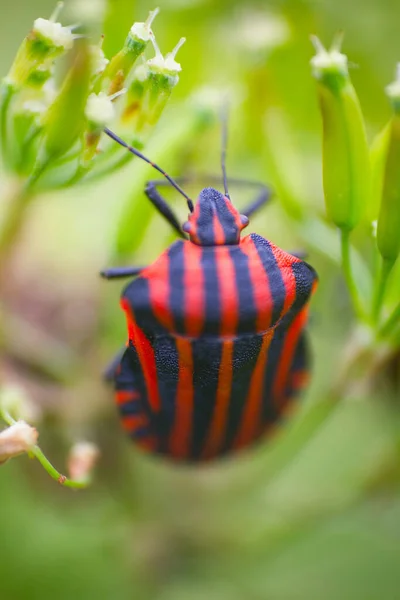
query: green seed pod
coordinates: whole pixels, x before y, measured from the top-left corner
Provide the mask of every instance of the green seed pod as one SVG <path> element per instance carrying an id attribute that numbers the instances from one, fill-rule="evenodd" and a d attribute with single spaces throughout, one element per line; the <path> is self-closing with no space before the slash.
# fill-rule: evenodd
<path id="1" fill-rule="evenodd" d="M 6 78 L 7 82 L 17 88 L 26 84 L 37 86 L 44 83 L 49 77 L 45 74 L 51 70 L 52 63 L 55 58 L 72 48 L 76 37 L 72 32 L 72 28 L 63 26 L 56 20 L 64 3 L 59 2 L 50 19 L 39 18 L 34 21 L 33 28 L 20 46 L 13 64 Z"/>
<path id="2" fill-rule="evenodd" d="M 390 138 L 390 122 L 375 136 L 370 148 L 371 176 L 371 193 L 370 202 L 367 208 L 367 221 L 372 222 L 377 221 L 380 209 L 382 194 L 384 174 L 388 147 Z"/>
<path id="3" fill-rule="evenodd" d="M 370 161 L 364 121 L 358 99 L 348 73 L 347 57 L 339 52 L 341 39 L 337 39 L 328 52 L 315 36 L 313 40 L 317 53 L 311 61 L 314 76 L 318 83 L 318 93 L 323 125 L 323 179 L 325 199 L 328 216 L 340 229 L 350 231 L 363 219 L 370 196 Z"/>
<path id="4" fill-rule="evenodd" d="M 88 96 L 91 73 L 90 53 L 86 43 L 82 40 L 76 47 L 71 68 L 68 72 L 61 90 L 43 118 L 44 134 L 44 156 L 45 160 L 63 155 L 72 145 L 83 132 L 85 124 L 85 118 L 84 113 Z"/>
<path id="5" fill-rule="evenodd" d="M 151 39 L 157 55 L 136 69 L 134 78 L 128 92 L 122 118 L 124 124 L 129 123 L 134 129 L 136 134 L 143 135 L 149 127 L 154 125 L 158 120 L 170 96 L 173 89 L 177 84 L 179 80 L 178 74 L 181 70 L 181 65 L 175 60 L 177 52 L 186 40 L 182 38 L 170 53 L 163 57 L 153 36 Z"/>
<path id="6" fill-rule="evenodd" d="M 386 88 L 386 91 L 392 106 L 394 112 L 388 127 L 388 138 L 383 177 L 381 202 L 377 230 L 377 243 L 379 251 L 383 258 L 388 261 L 395 261 L 400 251 L 400 66 L 398 67 L 397 80 Z"/>
<path id="7" fill-rule="evenodd" d="M 151 25 L 159 11 L 159 8 L 149 13 L 148 19 L 144 22 L 140 22 L 134 23 L 127 37 L 123 48 L 113 57 L 104 73 L 104 78 L 110 81 L 108 92 L 111 95 L 121 90 L 127 77 L 139 56 L 143 53 L 146 48 L 148 43 L 153 36 L 151 29 Z"/>

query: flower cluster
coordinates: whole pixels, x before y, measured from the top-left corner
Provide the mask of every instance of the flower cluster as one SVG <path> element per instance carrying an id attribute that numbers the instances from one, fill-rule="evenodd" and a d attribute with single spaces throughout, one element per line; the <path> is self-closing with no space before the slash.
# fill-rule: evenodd
<path id="1" fill-rule="evenodd" d="M 77 442 L 70 450 L 67 463 L 69 478 L 57 471 L 44 454 L 37 444 L 39 435 L 37 429 L 21 418 L 31 413 L 31 405 L 23 390 L 15 386 L 4 386 L 0 393 L 0 419 L 9 426 L 0 431 L 0 466 L 15 457 L 24 454 L 37 459 L 50 476 L 64 486 L 74 488 L 83 488 L 90 484 L 92 472 L 99 456 L 99 450 L 93 443 L 85 442 Z"/>
<path id="2" fill-rule="evenodd" d="M 325 49 L 317 38 L 312 38 L 317 53 L 311 60 L 312 71 L 317 82 L 323 129 L 323 178 L 325 199 L 328 217 L 340 229 L 343 268 L 356 312 L 361 322 L 369 327 L 375 339 L 385 339 L 396 346 L 399 342 L 400 328 L 400 304 L 393 303 L 390 293 L 390 285 L 395 264 L 400 254 L 400 68 L 394 82 L 385 89 L 394 114 L 370 146 L 367 139 L 365 123 L 359 101 L 349 75 L 347 56 L 341 52 L 342 36 L 338 36 L 329 50 Z M 352 270 L 351 257 L 355 250 L 350 241 L 350 236 L 357 225 L 369 224 L 371 252 L 374 258 L 363 269 L 368 275 L 370 293 L 361 295 Z"/>
<path id="3" fill-rule="evenodd" d="M 88 177 L 99 177 L 118 168 L 123 160 L 121 149 L 116 149 L 101 140 L 103 129 L 110 124 L 121 132 L 134 145 L 142 147 L 150 128 L 156 123 L 172 91 L 179 79 L 180 65 L 175 60 L 176 54 L 184 39 L 180 41 L 174 50 L 163 57 L 159 49 L 151 28 L 159 9 L 151 11 L 146 21 L 133 23 L 121 50 L 114 56 L 106 57 L 102 49 L 102 40 L 96 45 L 90 44 L 84 35 L 78 32 L 76 26 L 64 26 L 57 20 L 63 3 L 59 3 L 50 19 L 37 18 L 34 22 L 33 27 L 21 45 L 9 72 L 0 84 L 0 129 L 2 161 L 7 169 L 26 181 L 27 187 L 43 189 L 64 187 Z M 65 54 L 68 67 L 64 77 L 60 76 L 60 58 Z M 155 58 L 145 59 L 144 54 L 149 44 L 155 48 Z M 61 79 L 61 86 L 55 83 Z"/>

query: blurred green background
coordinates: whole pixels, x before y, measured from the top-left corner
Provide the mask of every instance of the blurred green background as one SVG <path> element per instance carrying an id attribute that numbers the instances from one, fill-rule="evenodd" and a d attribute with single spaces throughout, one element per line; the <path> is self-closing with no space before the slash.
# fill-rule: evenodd
<path id="1" fill-rule="evenodd" d="M 178 468 L 138 453 L 120 431 L 111 391 L 102 384 L 100 371 L 125 338 L 124 318 L 118 304 L 121 284 L 101 281 L 97 272 L 112 262 L 116 227 L 127 206 L 133 206 L 132 236 L 136 241 L 131 263 L 142 264 L 153 260 L 173 238 L 168 228 L 149 208 L 141 189 L 153 174 L 148 166 L 135 162 L 101 183 L 41 197 L 31 207 L 1 296 L 5 307 L 12 307 L 15 320 L 4 317 L 12 358 L 3 357 L 4 379 L 20 383 L 44 413 L 39 425 L 41 446 L 61 470 L 70 443 L 83 438 L 95 441 L 103 454 L 91 489 L 78 493 L 58 487 L 36 463 L 23 458 L 6 463 L 0 470 L 0 600 L 40 599 L 237 600 L 366 600 L 400 598 L 400 558 L 399 421 L 396 403 L 390 391 L 351 396 L 331 411 L 329 394 L 348 339 L 353 317 L 337 264 L 311 246 L 309 260 L 320 274 L 320 286 L 313 303 L 310 330 L 314 359 L 313 385 L 297 411 L 276 438 L 240 456 L 206 467 Z M 400 5 L 393 0 L 247 2 L 243 0 L 164 0 L 153 28 L 163 52 L 170 50 L 182 35 L 188 38 L 178 57 L 183 69 L 179 83 L 145 150 L 175 176 L 188 171 L 214 173 L 219 169 L 219 127 L 215 122 L 192 135 L 192 95 L 211 101 L 216 90 L 228 90 L 232 100 L 229 140 L 228 174 L 271 182 L 282 193 L 249 227 L 289 250 L 305 243 L 289 210 L 293 197 L 306 211 L 323 212 L 320 149 L 320 118 L 309 63 L 313 51 L 308 36 L 315 32 L 327 45 L 336 31 L 345 30 L 344 50 L 353 64 L 352 77 L 364 111 L 370 137 L 383 126 L 390 114 L 383 88 L 393 77 L 396 61 L 400 57 L 399 34 Z M 36 17 L 48 17 L 55 6 L 50 0 L 2 0 L 0 7 L 1 73 L 6 74 L 18 47 Z M 62 23 L 100 14 L 100 1 L 67 1 Z M 112 4 L 141 21 L 154 6 L 147 1 L 116 0 Z M 52 373 L 44 374 L 38 365 L 49 360 Z M 121 44 L 131 23 L 115 34 Z M 176 208 L 184 220 L 185 207 L 175 198 Z M 0 192 L 6 194 L 7 180 L 2 176 Z M 239 205 L 246 200 L 243 193 L 233 198 Z"/>

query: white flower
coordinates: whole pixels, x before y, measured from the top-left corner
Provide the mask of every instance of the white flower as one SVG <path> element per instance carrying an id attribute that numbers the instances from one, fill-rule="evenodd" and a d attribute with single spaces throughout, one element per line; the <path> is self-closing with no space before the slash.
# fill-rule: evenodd
<path id="1" fill-rule="evenodd" d="M 12 417 L 26 420 L 30 422 L 37 422 L 40 418 L 41 414 L 39 408 L 31 402 L 25 390 L 21 386 L 14 384 L 6 384 L 2 389 L 0 393 L 0 408 L 10 414 Z M 32 110 L 36 107 L 32 106 L 31 112 L 39 112 L 39 106 L 37 110 Z M 23 104 L 24 109 L 28 101 Z M 33 104 L 36 102 L 32 100 L 31 103 Z"/>
<path id="2" fill-rule="evenodd" d="M 39 115 L 44 113 L 47 110 L 48 106 L 43 102 L 39 100 L 28 100 L 23 103 L 22 107 L 24 111 L 30 113 Z"/>
<path id="3" fill-rule="evenodd" d="M 147 81 L 146 80 L 148 76 L 148 69 L 146 65 L 142 64 L 137 67 L 134 72 L 134 79 L 141 82 Z"/>
<path id="4" fill-rule="evenodd" d="M 397 64 L 396 75 L 396 80 L 387 86 L 386 86 L 385 90 L 389 98 L 392 99 L 396 100 L 400 99 L 400 63 Z"/>
<path id="5" fill-rule="evenodd" d="M 173 75 L 181 71 L 181 65 L 177 62 L 175 60 L 176 55 L 181 46 L 186 42 L 186 38 L 182 37 L 174 49 L 164 57 L 163 57 L 154 37 L 154 35 L 151 39 L 156 53 L 155 57 L 147 61 L 147 65 L 153 70 L 159 71 L 159 72 Z"/>
<path id="6" fill-rule="evenodd" d="M 100 94 L 91 93 L 88 98 L 85 111 L 86 118 L 91 122 L 101 127 L 105 126 L 113 120 L 115 116 L 115 110 L 112 101 L 113 97 L 109 96 L 103 92 L 98 93 Z"/>
<path id="7" fill-rule="evenodd" d="M 109 61 L 105 56 L 101 46 L 91 45 L 89 49 L 91 57 L 92 70 L 93 74 L 98 74 L 102 73 L 105 69 Z"/>
<path id="8" fill-rule="evenodd" d="M 251 11 L 246 9 L 245 13 L 239 15 L 239 23 L 234 32 L 235 37 L 242 45 L 251 50 L 257 51 L 266 48 L 273 48 L 283 44 L 290 38 L 290 30 L 287 22 L 280 16 L 263 11 Z"/>
<path id="9" fill-rule="evenodd" d="M 311 59 L 310 63 L 312 67 L 313 76 L 317 79 L 321 78 L 323 72 L 333 70 L 345 76 L 348 74 L 348 60 L 347 56 L 341 53 L 340 49 L 342 41 L 342 35 L 337 35 L 333 42 L 330 50 L 326 50 L 317 36 L 312 35 L 311 39 L 317 54 Z"/>
<path id="10" fill-rule="evenodd" d="M 151 39 L 152 35 L 151 27 L 152 23 L 159 12 L 159 8 L 155 8 L 157 9 L 150 11 L 148 18 L 145 22 L 137 22 L 133 24 L 130 31 L 130 35 L 142 41 L 147 42 Z"/>
<path id="11" fill-rule="evenodd" d="M 61 24 L 48 19 L 39 18 L 34 21 L 33 30 L 34 32 L 48 41 L 53 46 L 57 48 L 63 48 L 64 50 L 68 50 L 72 48 L 74 40 L 77 37 L 72 32 L 71 28 L 62 26 Z"/>
<path id="12" fill-rule="evenodd" d="M 36 429 L 32 427 L 23 421 L 19 421 L 17 422 L 0 433 L 0 464 L 11 458 L 23 453 L 27 452 L 33 448 L 32 447 L 36 445 L 38 437 L 38 433 Z"/>
<path id="13" fill-rule="evenodd" d="M 96 445 L 88 442 L 82 442 L 74 445 L 70 452 L 68 460 L 68 470 L 71 479 L 75 481 L 86 481 L 89 477 L 92 470 L 99 456 L 100 452 Z"/>

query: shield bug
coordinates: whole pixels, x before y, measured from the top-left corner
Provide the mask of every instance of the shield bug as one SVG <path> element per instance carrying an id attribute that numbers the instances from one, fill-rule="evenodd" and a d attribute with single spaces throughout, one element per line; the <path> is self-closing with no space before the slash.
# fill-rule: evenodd
<path id="1" fill-rule="evenodd" d="M 249 182 L 238 182 L 258 188 L 257 197 L 240 214 L 229 197 L 225 165 L 225 142 L 222 154 L 224 193 L 210 187 L 203 189 L 194 204 L 178 183 L 136 149 L 129 146 L 107 128 L 106 133 L 129 151 L 147 162 L 164 175 L 165 180 L 149 182 L 145 191 L 151 202 L 182 238 L 172 244 L 150 266 L 112 269 L 101 272 L 104 278 L 135 277 L 122 291 L 121 304 L 127 318 L 128 344 L 109 369 L 107 375 L 115 381 L 115 395 L 123 427 L 138 446 L 149 452 L 163 455 L 177 461 L 199 461 L 213 459 L 249 446 L 273 430 L 306 384 L 308 375 L 307 341 L 305 335 L 309 300 L 316 286 L 317 276 L 313 268 L 298 256 L 285 252 L 266 239 L 254 233 L 241 238 L 241 231 L 247 226 L 250 216 L 266 203 L 271 193 L 266 186 Z M 168 182 L 185 198 L 189 209 L 188 221 L 182 225 L 156 188 Z"/>

